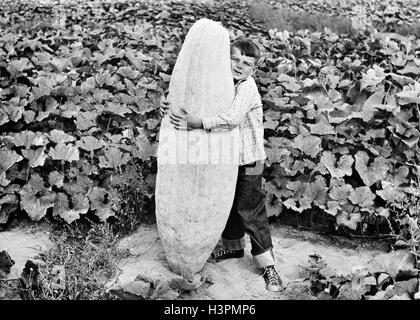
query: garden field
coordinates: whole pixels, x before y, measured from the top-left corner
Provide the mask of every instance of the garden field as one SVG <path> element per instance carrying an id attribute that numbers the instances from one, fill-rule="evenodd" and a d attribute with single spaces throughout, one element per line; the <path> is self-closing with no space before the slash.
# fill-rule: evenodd
<path id="1" fill-rule="evenodd" d="M 418 261 L 420 198 L 420 1 L 333 0 L 163 1 L 22 1 L 5 0 L 0 3 L 0 259 L 0 299 L 412 299 L 419 298 Z M 245 260 L 209 266 L 191 284 L 180 279 L 167 268 L 155 226 L 154 193 L 157 168 L 156 156 L 162 112 L 176 58 L 189 27 L 201 17 L 219 21 L 228 29 L 231 40 L 247 36 L 260 47 L 262 53 L 255 79 L 263 100 L 266 158 L 264 173 L 267 213 L 270 219 L 279 270 L 286 283 L 284 292 L 275 295 L 263 291 L 263 281 L 253 268 L 249 253 Z M 25 240 L 40 244 L 41 251 L 21 248 Z"/>

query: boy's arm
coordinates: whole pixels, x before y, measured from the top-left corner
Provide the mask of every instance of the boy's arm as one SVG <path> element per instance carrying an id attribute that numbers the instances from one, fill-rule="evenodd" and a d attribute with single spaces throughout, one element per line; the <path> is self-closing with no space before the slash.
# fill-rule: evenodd
<path id="1" fill-rule="evenodd" d="M 178 113 L 172 110 L 169 114 L 169 119 L 171 123 L 175 128 L 175 129 L 182 130 L 187 130 L 189 131 L 195 129 L 203 129 L 203 125 L 202 120 L 200 117 L 196 117 L 189 114 L 185 108 L 181 107 L 181 113 Z"/>
<path id="2" fill-rule="evenodd" d="M 218 128 L 225 129 L 230 129 L 234 127 L 239 125 L 244 119 L 247 113 L 253 105 L 254 97 L 255 93 L 252 87 L 251 88 L 247 82 L 238 87 L 234 100 L 227 110 L 223 110 L 214 116 L 210 117 L 205 117 L 201 118 L 203 127 L 206 130 Z"/>
<path id="3" fill-rule="evenodd" d="M 203 129 L 208 130 L 217 128 L 226 129 L 231 129 L 241 123 L 244 119 L 247 113 L 253 105 L 255 92 L 251 86 L 247 83 L 245 83 L 238 87 L 234 100 L 228 109 L 220 112 L 214 116 L 201 118 L 192 116 L 183 108 L 181 108 L 181 113 L 172 112 L 170 115 L 170 120 L 176 129 L 192 130 L 195 129 Z"/>

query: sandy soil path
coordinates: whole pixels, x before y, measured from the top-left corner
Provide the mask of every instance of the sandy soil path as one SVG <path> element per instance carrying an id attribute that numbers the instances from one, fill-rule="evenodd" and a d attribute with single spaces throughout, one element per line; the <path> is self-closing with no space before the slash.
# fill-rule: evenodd
<path id="1" fill-rule="evenodd" d="M 337 237 L 327 237 L 311 231 L 302 231 L 291 227 L 278 225 L 271 225 L 272 236 L 274 251 L 277 261 L 277 267 L 286 286 L 284 291 L 279 293 L 266 292 L 264 280 L 260 275 L 258 269 L 254 266 L 250 252 L 250 241 L 246 241 L 246 249 L 245 256 L 240 259 L 233 259 L 216 264 L 206 263 L 201 273 L 196 275 L 193 284 L 197 289 L 180 292 L 171 288 L 178 283 L 179 287 L 185 289 L 180 276 L 172 272 L 166 259 L 156 226 L 143 224 L 132 234 L 121 239 L 119 243 L 120 248 L 129 250 L 130 255 L 119 262 L 119 271 L 116 276 L 107 283 L 106 288 L 113 293 L 124 292 L 129 294 L 127 298 L 170 299 L 225 299 L 229 300 L 244 299 L 314 299 L 307 290 L 302 290 L 302 286 L 295 286 L 302 278 L 299 265 L 305 265 L 310 255 L 315 253 L 321 256 L 328 266 L 338 274 L 348 275 L 353 268 L 365 265 L 368 260 L 386 250 L 385 246 L 377 242 L 370 245 L 365 242 L 344 239 Z M 27 259 L 33 259 L 38 253 L 49 248 L 54 245 L 49 239 L 50 228 L 38 227 L 34 228 L 30 227 L 18 227 L 9 231 L 0 232 L 0 251 L 7 250 L 15 262 L 8 279 L 18 279 Z"/>
<path id="2" fill-rule="evenodd" d="M 273 293 L 266 291 L 264 281 L 253 264 L 250 252 L 250 242 L 247 241 L 245 258 L 234 259 L 214 264 L 206 263 L 200 275 L 210 278 L 212 283 L 204 283 L 198 289 L 178 296 L 172 292 L 172 296 L 163 295 L 159 298 L 200 299 L 309 299 L 313 298 L 309 293 L 295 289 L 293 284 L 301 279 L 299 265 L 305 265 L 310 255 L 316 253 L 320 255 L 330 268 L 339 274 L 349 274 L 353 268 L 364 265 L 369 259 L 386 250 L 378 244 L 373 246 L 357 244 L 353 241 L 337 238 L 331 238 L 307 231 L 300 231 L 290 227 L 276 225 L 271 227 L 275 255 L 277 260 L 277 267 L 286 286 L 285 291 L 278 293 Z M 140 281 L 138 275 L 143 279 L 150 279 L 162 283 L 179 278 L 179 276 L 171 272 L 162 247 L 157 230 L 156 225 L 147 226 L 143 225 L 133 234 L 121 240 L 120 244 L 121 248 L 130 250 L 131 256 L 121 261 L 119 266 L 122 272 L 108 284 L 109 288 L 119 288 L 137 294 L 145 289 L 144 282 Z"/>
<path id="3" fill-rule="evenodd" d="M 40 252 L 45 251 L 52 247 L 53 243 L 49 239 L 50 228 L 46 226 L 34 226 L 33 227 L 27 226 L 21 227 L 17 227 L 9 231 L 0 232 L 0 252 L 4 250 L 7 251 L 15 263 L 10 270 L 10 272 L 5 279 L 15 279 L 19 278 L 27 260 L 33 260 Z"/>

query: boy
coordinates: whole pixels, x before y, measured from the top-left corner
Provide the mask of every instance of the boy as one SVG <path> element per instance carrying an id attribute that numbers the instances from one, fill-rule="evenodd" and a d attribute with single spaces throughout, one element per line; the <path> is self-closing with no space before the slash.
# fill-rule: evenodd
<path id="1" fill-rule="evenodd" d="M 263 163 L 266 156 L 263 144 L 264 129 L 263 124 L 263 113 L 261 99 L 253 77 L 260 54 L 258 47 L 251 41 L 246 39 L 241 39 L 234 42 L 231 46 L 231 68 L 236 90 L 234 101 L 228 109 L 212 117 L 199 118 L 190 115 L 186 110 L 182 109 L 182 113 L 170 112 L 170 121 L 176 128 L 187 130 L 200 129 L 231 128 L 239 125 L 239 129 L 241 140 L 238 177 L 233 205 L 225 228 L 222 234 L 222 241 L 225 249 L 211 255 L 211 261 L 216 262 L 232 258 L 240 258 L 244 256 L 245 239 L 245 232 L 251 237 L 251 253 L 256 266 L 263 269 L 263 275 L 267 285 L 267 290 L 274 291 L 280 291 L 282 282 L 275 268 L 275 259 L 272 249 L 272 244 L 267 215 L 265 208 L 265 194 L 262 188 L 262 179 Z"/>

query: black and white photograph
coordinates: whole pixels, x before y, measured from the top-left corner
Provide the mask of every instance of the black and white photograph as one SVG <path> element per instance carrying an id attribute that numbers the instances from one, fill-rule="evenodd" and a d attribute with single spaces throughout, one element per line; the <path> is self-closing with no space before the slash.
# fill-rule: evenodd
<path id="1" fill-rule="evenodd" d="M 0 0 L 0 300 L 9 302 L 19 300 L 112 300 L 109 305 L 133 299 L 133 308 L 149 308 L 160 319 L 229 318 L 254 319 L 266 309 L 280 310 L 286 301 L 341 303 L 345 300 L 420 300 L 420 16 L 420 0 Z"/>

